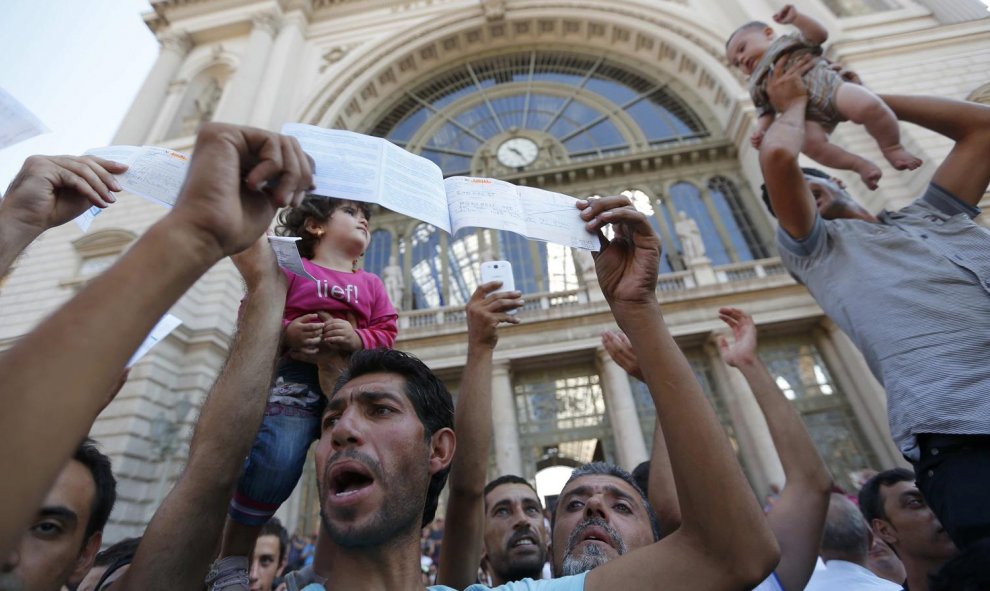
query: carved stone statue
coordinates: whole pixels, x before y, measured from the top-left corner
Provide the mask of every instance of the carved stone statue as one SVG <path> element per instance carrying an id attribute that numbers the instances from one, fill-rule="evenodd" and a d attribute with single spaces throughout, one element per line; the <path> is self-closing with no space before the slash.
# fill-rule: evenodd
<path id="1" fill-rule="evenodd" d="M 704 244 L 698 224 L 683 211 L 679 211 L 674 225 L 675 232 L 681 244 L 683 257 L 688 262 L 704 258 L 706 253 Z"/>
<path id="2" fill-rule="evenodd" d="M 212 77 L 205 86 L 194 99 L 188 114 L 182 119 L 182 131 L 183 135 L 188 135 L 194 133 L 199 124 L 204 122 L 211 121 L 215 113 L 216 108 L 223 94 L 223 88 L 218 79 Z"/>
<path id="3" fill-rule="evenodd" d="M 404 287 L 403 273 L 402 269 L 397 263 L 396 256 L 390 256 L 389 263 L 383 270 L 382 278 L 387 294 L 395 309 L 399 310 L 401 309 Z"/>

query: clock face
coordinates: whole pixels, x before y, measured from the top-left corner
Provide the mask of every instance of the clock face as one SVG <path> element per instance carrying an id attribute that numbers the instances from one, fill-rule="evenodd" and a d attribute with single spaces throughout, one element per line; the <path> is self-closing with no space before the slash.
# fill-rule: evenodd
<path id="1" fill-rule="evenodd" d="M 520 137 L 505 140 L 497 149 L 496 155 L 499 162 L 504 165 L 511 168 L 520 168 L 528 165 L 535 161 L 539 152 L 539 148 L 537 144 L 528 138 Z"/>

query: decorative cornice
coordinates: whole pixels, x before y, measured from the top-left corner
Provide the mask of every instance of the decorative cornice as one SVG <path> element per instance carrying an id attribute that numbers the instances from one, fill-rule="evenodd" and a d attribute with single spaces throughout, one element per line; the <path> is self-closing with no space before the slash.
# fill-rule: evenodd
<path id="1" fill-rule="evenodd" d="M 264 11 L 253 14 L 251 18 L 253 30 L 261 30 L 272 36 L 277 34 L 281 26 L 281 18 L 275 11 Z"/>
<path id="2" fill-rule="evenodd" d="M 157 35 L 162 51 L 172 51 L 182 56 L 186 55 L 193 46 L 193 42 L 190 36 L 184 32 L 166 31 Z"/>

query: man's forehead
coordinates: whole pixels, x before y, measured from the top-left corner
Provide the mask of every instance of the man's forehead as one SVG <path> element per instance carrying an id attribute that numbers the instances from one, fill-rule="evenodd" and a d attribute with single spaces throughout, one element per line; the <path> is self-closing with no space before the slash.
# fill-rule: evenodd
<path id="1" fill-rule="evenodd" d="M 616 493 L 635 498 L 641 498 L 640 493 L 627 482 L 618 476 L 606 474 L 587 474 L 575 478 L 565 486 L 561 493 L 561 497 L 569 494 L 588 493 L 594 494 L 599 493 Z"/>
<path id="2" fill-rule="evenodd" d="M 401 374 L 387 372 L 373 372 L 355 377 L 344 384 L 330 397 L 331 402 L 340 399 L 341 402 L 348 402 L 355 397 L 364 393 L 381 393 L 402 394 L 401 399 L 408 400 L 405 391 L 406 380 Z"/>
<path id="3" fill-rule="evenodd" d="M 507 482 L 499 485 L 492 489 L 486 496 L 487 505 L 491 506 L 502 501 L 511 501 L 515 500 L 519 501 L 528 499 L 534 501 L 542 507 L 538 494 L 528 485 L 516 482 Z"/>
<path id="4" fill-rule="evenodd" d="M 912 496 L 921 494 L 915 482 L 905 480 L 893 483 L 889 485 L 881 485 L 879 490 L 885 507 L 893 506 L 894 507 L 899 506 L 901 500 L 905 495 Z"/>
<path id="5" fill-rule="evenodd" d="M 273 534 L 260 535 L 256 540 L 254 552 L 256 555 L 270 554 L 278 556 L 280 547 L 280 540 L 278 536 Z"/>
<path id="6" fill-rule="evenodd" d="M 73 511 L 83 524 L 88 520 L 96 493 L 96 486 L 90 470 L 83 464 L 75 460 L 70 460 L 58 475 L 55 482 L 47 494 L 41 507 L 63 507 Z"/>

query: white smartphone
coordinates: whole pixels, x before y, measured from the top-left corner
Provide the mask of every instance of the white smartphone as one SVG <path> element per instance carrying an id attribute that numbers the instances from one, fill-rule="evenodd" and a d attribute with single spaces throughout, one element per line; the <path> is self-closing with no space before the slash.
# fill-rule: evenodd
<path id="1" fill-rule="evenodd" d="M 510 262 L 503 260 L 495 261 L 483 262 L 480 268 L 481 280 L 482 284 L 494 281 L 499 281 L 503 284 L 495 293 L 509 291 L 515 291 L 514 279 Z M 508 312 L 510 314 L 516 314 L 515 309 Z"/>

